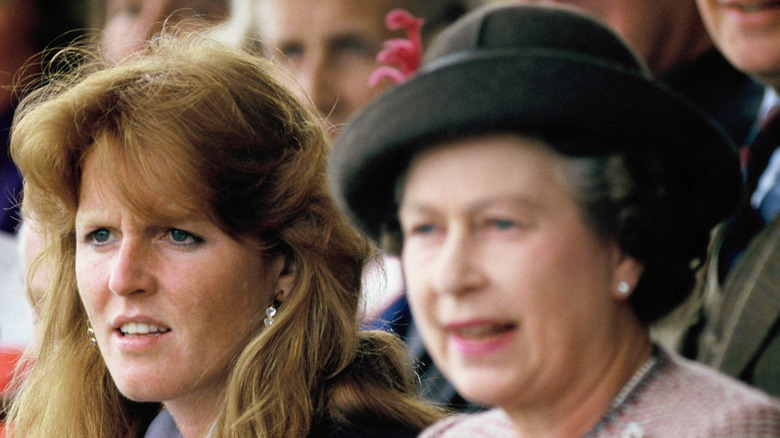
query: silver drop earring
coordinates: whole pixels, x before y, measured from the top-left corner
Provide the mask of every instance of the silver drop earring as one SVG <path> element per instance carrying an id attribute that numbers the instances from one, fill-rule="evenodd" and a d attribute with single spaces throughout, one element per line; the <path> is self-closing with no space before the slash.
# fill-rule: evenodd
<path id="1" fill-rule="evenodd" d="M 265 312 L 267 317 L 264 320 L 264 326 L 271 326 L 274 322 L 274 317 L 277 313 L 277 308 L 281 303 L 275 299 L 273 303 L 267 308 Z M 280 295 L 281 293 L 284 291 L 280 291 Z"/>
<path id="2" fill-rule="evenodd" d="M 617 289 L 621 296 L 628 296 L 631 291 L 631 288 L 628 282 L 624 281 L 620 281 L 617 286 Z"/>

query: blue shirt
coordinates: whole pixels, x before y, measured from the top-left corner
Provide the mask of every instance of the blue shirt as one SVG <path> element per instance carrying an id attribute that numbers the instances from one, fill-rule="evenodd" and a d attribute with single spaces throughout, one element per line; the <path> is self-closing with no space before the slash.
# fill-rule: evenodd
<path id="1" fill-rule="evenodd" d="M 776 149 L 771 156 L 766 168 L 759 179 L 756 189 L 751 195 L 751 204 L 754 208 L 758 209 L 764 199 L 770 191 L 780 183 L 780 149 Z M 780 104 L 780 98 L 776 92 L 772 89 L 768 87 L 759 111 L 758 120 L 760 121 L 764 119 L 771 108 Z M 763 218 L 768 222 L 774 218 Z"/>
<path id="2" fill-rule="evenodd" d="M 145 433 L 144 438 L 183 438 L 173 418 L 167 409 L 163 409 L 154 419 Z"/>

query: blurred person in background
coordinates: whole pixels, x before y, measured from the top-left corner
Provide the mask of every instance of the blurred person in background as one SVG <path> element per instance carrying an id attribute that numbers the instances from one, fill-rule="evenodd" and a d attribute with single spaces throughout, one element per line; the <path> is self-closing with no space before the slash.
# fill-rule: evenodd
<path id="1" fill-rule="evenodd" d="M 117 62 L 138 51 L 147 41 L 161 30 L 164 25 L 193 30 L 212 31 L 218 33 L 225 41 L 238 44 L 247 37 L 241 32 L 249 27 L 250 15 L 250 0 L 89 0 L 89 23 L 91 28 L 99 31 L 98 43 L 107 58 Z M 227 17 L 236 17 L 228 26 Z"/>
<path id="2" fill-rule="evenodd" d="M 385 18 L 390 11 L 400 8 L 424 20 L 422 31 L 423 46 L 437 32 L 469 10 L 476 2 L 472 0 L 255 0 L 256 34 L 264 56 L 278 60 L 301 86 L 319 112 L 324 115 L 332 126 L 331 135 L 337 135 L 339 127 L 375 96 L 393 83 L 387 79 L 374 86 L 369 86 L 369 78 L 378 66 L 376 58 L 386 40 L 402 37 L 401 33 L 389 30 L 385 24 Z"/>
<path id="3" fill-rule="evenodd" d="M 751 76 L 765 88 L 762 106 L 752 114 L 757 122 L 753 135 L 741 150 L 747 190 L 742 208 L 737 216 L 717 229 L 714 236 L 701 290 L 704 302 L 700 323 L 689 332 L 690 355 L 707 364 L 780 397 L 780 214 L 780 120 L 777 116 L 780 103 L 780 9 L 779 3 L 754 0 L 740 1 L 697 0 L 697 4 L 712 39 L 727 59 L 738 69 Z"/>

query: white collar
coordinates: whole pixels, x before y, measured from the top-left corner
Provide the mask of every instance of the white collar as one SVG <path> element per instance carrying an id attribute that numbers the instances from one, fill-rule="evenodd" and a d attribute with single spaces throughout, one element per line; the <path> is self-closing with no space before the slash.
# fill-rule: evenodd
<path id="1" fill-rule="evenodd" d="M 767 87 L 765 90 L 762 102 L 758 112 L 758 116 L 757 118 L 760 122 L 764 119 L 771 108 L 777 105 L 780 105 L 780 97 L 777 93 L 773 88 Z"/>

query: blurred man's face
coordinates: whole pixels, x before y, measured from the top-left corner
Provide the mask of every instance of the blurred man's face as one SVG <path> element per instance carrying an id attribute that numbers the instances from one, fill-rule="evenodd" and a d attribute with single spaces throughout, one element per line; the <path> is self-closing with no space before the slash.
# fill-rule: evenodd
<path id="1" fill-rule="evenodd" d="M 780 2 L 765 0 L 696 0 L 702 17 L 715 43 L 734 66 L 777 90 L 780 85 Z"/>
<path id="2" fill-rule="evenodd" d="M 188 26 L 196 27 L 200 26 L 207 27 L 221 22 L 227 19 L 229 11 L 229 0 L 107 0 L 106 7 L 106 18 L 101 39 L 101 48 L 110 60 L 120 61 L 125 57 L 143 47 L 144 43 L 160 29 L 163 24 L 174 25 L 186 21 Z"/>
<path id="3" fill-rule="evenodd" d="M 278 59 L 309 96 L 319 112 L 332 124 L 338 127 L 388 85 L 384 83 L 371 89 L 368 84 L 369 75 L 378 67 L 375 58 L 387 39 L 403 35 L 389 32 L 384 25 L 384 17 L 393 7 L 393 1 L 375 0 L 260 0 L 259 23 L 260 40 L 266 55 Z"/>

